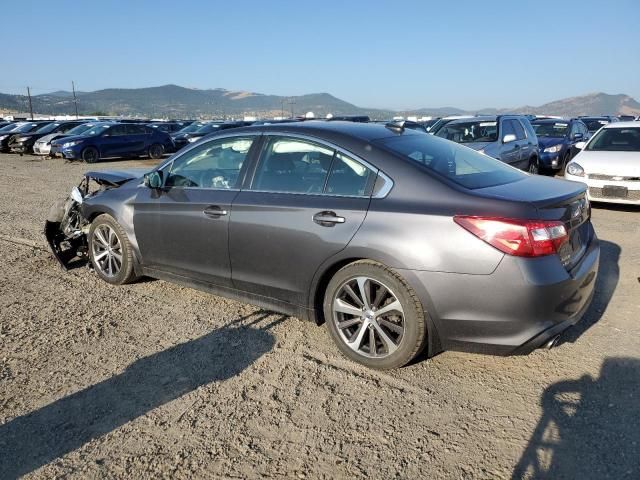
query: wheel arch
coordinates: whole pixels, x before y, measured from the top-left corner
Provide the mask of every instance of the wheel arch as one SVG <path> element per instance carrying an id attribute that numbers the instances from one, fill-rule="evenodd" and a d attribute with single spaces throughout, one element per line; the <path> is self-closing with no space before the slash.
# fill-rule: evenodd
<path id="1" fill-rule="evenodd" d="M 397 269 L 390 267 L 384 262 L 379 259 L 360 255 L 356 256 L 352 255 L 336 259 L 323 265 L 318 271 L 315 276 L 311 286 L 309 300 L 309 318 L 319 326 L 325 323 L 323 308 L 324 296 L 328 285 L 331 279 L 340 269 L 352 263 L 359 261 L 367 260 L 378 263 L 388 268 L 395 270 L 416 293 L 422 305 L 427 325 L 427 342 L 425 348 L 427 356 L 430 357 L 442 351 L 442 345 L 438 331 L 437 322 L 433 315 L 434 309 L 433 303 L 428 293 L 425 288 L 417 284 L 414 275 L 406 276 L 412 271 L 403 269 Z"/>

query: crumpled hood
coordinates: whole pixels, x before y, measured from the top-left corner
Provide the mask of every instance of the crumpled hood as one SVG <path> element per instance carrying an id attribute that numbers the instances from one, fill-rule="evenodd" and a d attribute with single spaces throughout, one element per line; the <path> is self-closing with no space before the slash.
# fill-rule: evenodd
<path id="1" fill-rule="evenodd" d="M 113 170 L 91 171 L 85 173 L 85 176 L 97 181 L 98 183 L 103 182 L 115 185 L 120 185 L 130 180 L 142 178 L 145 173 L 149 172 L 149 168 L 130 168 L 132 169 Z"/>

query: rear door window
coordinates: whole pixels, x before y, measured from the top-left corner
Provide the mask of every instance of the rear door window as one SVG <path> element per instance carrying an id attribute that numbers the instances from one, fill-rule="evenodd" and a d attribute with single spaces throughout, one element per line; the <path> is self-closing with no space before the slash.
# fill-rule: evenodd
<path id="1" fill-rule="evenodd" d="M 511 121 L 509 120 L 503 120 L 502 123 L 502 128 L 501 137 L 503 138 L 507 135 L 516 135 L 516 133 L 513 126 Z"/>
<path id="2" fill-rule="evenodd" d="M 376 173 L 366 166 L 339 152 L 338 151 L 335 155 L 327 182 L 325 193 L 329 194 L 349 196 L 365 196 L 369 194 L 375 180 Z"/>
<path id="3" fill-rule="evenodd" d="M 272 137 L 267 141 L 257 168 L 251 188 L 253 190 L 272 192 L 303 193 L 322 193 L 332 161 L 334 154 L 334 150 L 322 145 L 307 140 L 285 137 Z"/>

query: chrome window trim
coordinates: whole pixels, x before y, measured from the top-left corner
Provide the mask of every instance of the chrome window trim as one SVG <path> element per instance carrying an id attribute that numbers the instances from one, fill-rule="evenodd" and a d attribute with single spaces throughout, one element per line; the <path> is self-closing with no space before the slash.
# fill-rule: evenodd
<path id="1" fill-rule="evenodd" d="M 385 183 L 376 195 L 344 195 L 321 192 L 319 193 L 294 192 L 247 189 L 247 191 L 263 193 L 298 195 L 324 196 L 331 197 L 354 198 L 384 198 L 391 190 L 394 184 L 390 177 L 381 170 L 357 155 L 339 146 L 325 140 L 309 135 L 283 131 L 267 131 L 263 132 L 263 136 L 291 137 L 316 143 L 345 155 L 360 163 L 378 176 L 382 177 Z"/>

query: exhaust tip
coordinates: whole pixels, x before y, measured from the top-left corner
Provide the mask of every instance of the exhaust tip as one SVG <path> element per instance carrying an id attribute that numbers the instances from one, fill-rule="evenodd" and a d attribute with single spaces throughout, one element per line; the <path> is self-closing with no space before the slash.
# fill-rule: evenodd
<path id="1" fill-rule="evenodd" d="M 557 336 L 553 337 L 550 339 L 544 344 L 543 343 L 543 348 L 547 349 L 551 349 L 555 347 L 559 341 L 560 335 L 555 335 Z"/>

